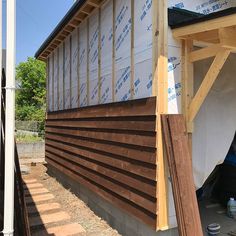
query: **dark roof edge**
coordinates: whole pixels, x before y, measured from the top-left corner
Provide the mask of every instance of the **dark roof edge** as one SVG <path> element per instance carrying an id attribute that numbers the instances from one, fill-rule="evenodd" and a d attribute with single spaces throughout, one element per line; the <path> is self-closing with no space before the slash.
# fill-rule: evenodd
<path id="1" fill-rule="evenodd" d="M 66 14 L 58 24 L 52 32 L 48 37 L 43 43 L 40 47 L 35 54 L 35 58 L 38 58 L 42 52 L 46 49 L 51 42 L 63 28 L 70 20 L 75 14 L 83 5 L 86 1 L 87 0 L 77 0 L 72 6 Z"/>
<path id="2" fill-rule="evenodd" d="M 172 28 L 170 29 L 174 29 L 186 26 L 193 24 L 194 24 L 206 21 L 211 20 L 222 17 L 234 14 L 236 13 L 236 7 L 232 7 L 230 8 L 216 12 L 201 16 L 191 19 L 190 20 L 186 19 L 181 22 L 176 22 L 176 24 L 168 25 Z M 174 9 L 169 8 L 168 10 L 169 12 L 173 10 Z"/>

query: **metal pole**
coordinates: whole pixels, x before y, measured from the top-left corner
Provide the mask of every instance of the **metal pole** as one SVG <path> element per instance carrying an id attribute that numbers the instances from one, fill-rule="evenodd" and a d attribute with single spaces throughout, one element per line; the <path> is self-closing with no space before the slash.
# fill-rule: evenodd
<path id="1" fill-rule="evenodd" d="M 5 147 L 5 178 L 4 201 L 4 228 L 3 232 L 5 236 L 13 236 L 14 228 L 14 158 L 15 154 L 14 151 L 15 145 L 14 141 L 15 123 L 15 19 L 16 15 L 15 13 L 16 9 L 15 8 L 16 4 L 15 0 L 7 0 L 7 15 L 6 50 L 7 48 L 6 57 L 6 124 Z"/>

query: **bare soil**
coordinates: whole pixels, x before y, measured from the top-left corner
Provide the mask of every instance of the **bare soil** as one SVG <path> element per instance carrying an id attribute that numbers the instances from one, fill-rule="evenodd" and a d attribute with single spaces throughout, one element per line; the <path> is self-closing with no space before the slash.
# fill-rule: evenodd
<path id="1" fill-rule="evenodd" d="M 81 200 L 74 194 L 69 190 L 65 189 L 56 179 L 50 176 L 46 173 L 47 169 L 43 164 L 38 164 L 35 166 L 30 166 L 30 174 L 27 175 L 26 178 L 33 178 L 39 180 L 36 182 L 42 183 L 55 197 L 55 201 L 61 205 L 61 210 L 67 212 L 71 217 L 71 221 L 78 223 L 86 230 L 88 236 L 119 236 L 120 234 L 115 230 L 108 225 L 104 220 L 99 217 Z"/>

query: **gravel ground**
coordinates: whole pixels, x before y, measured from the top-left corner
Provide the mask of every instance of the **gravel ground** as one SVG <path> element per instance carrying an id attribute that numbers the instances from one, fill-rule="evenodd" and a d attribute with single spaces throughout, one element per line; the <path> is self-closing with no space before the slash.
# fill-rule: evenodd
<path id="1" fill-rule="evenodd" d="M 34 178 L 44 185 L 44 187 L 48 189 L 55 197 L 55 202 L 58 202 L 61 206 L 61 210 L 67 212 L 71 217 L 71 221 L 76 222 L 83 226 L 86 231 L 88 236 L 119 236 L 120 234 L 115 230 L 110 227 L 104 220 L 99 217 L 82 201 L 78 197 L 68 190 L 63 187 L 58 181 L 50 176 L 46 172 L 46 167 L 42 164 L 38 164 L 35 166 L 30 166 L 30 174 L 25 178 Z"/>

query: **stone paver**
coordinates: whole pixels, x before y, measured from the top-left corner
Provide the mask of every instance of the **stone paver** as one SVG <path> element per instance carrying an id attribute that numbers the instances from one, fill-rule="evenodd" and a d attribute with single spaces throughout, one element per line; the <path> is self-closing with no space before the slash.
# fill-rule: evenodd
<path id="1" fill-rule="evenodd" d="M 50 200 L 53 199 L 54 199 L 54 195 L 53 195 L 49 193 L 50 194 L 37 195 L 33 195 L 29 197 L 25 197 L 26 203 L 28 204 L 37 203 Z"/>
<path id="2" fill-rule="evenodd" d="M 34 216 L 29 218 L 30 226 L 31 227 L 35 227 L 45 225 L 51 223 L 56 223 L 62 221 L 69 220 L 70 218 L 70 216 L 65 212 L 62 211 L 60 212 L 49 214 L 43 214 L 39 216 Z"/>
<path id="3" fill-rule="evenodd" d="M 40 183 L 32 183 L 24 185 L 24 188 L 27 189 L 40 188 L 42 188 L 44 186 Z"/>
<path id="4" fill-rule="evenodd" d="M 69 236 L 73 235 L 80 236 L 86 236 L 86 232 L 82 226 L 78 224 L 74 223 L 75 224 L 69 224 L 56 227 L 48 228 L 47 230 L 43 230 L 32 233 L 32 236 L 47 236 L 51 235 L 56 236 Z"/>
<path id="5" fill-rule="evenodd" d="M 44 188 L 35 188 L 37 189 L 33 189 L 25 190 L 25 194 L 26 196 L 29 195 L 37 195 L 42 194 L 49 193 L 48 189 Z"/>
<path id="6" fill-rule="evenodd" d="M 28 206 L 28 210 L 27 208 L 29 214 L 40 213 L 44 213 L 48 211 L 55 210 L 61 209 L 59 208 L 61 207 L 60 204 L 56 203 L 47 203 L 45 204 L 37 204 L 33 206 Z"/>

